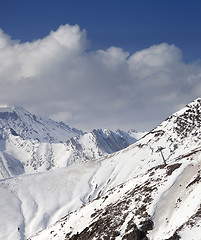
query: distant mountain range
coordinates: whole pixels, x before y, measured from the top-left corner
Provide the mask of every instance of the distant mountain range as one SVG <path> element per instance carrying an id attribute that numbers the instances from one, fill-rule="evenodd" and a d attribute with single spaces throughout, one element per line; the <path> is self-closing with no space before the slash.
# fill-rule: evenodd
<path id="1" fill-rule="evenodd" d="M 27 168 L 34 174 L 19 174 L 15 177 L 1 180 L 0 185 L 0 205 L 2 210 L 0 214 L 0 239 L 29 239 L 33 240 L 56 239 L 82 240 L 87 239 L 126 239 L 143 240 L 147 239 L 154 240 L 175 240 L 179 239 L 186 240 L 192 239 L 199 240 L 201 229 L 201 174 L 201 99 L 197 99 L 184 108 L 170 116 L 158 126 L 137 141 L 133 140 L 133 144 L 129 145 L 132 141 L 132 135 L 118 130 L 115 134 L 109 130 L 95 130 L 91 133 L 84 134 L 76 129 L 76 135 L 63 142 L 43 142 L 36 139 L 23 139 L 40 145 L 40 150 L 45 149 L 46 144 L 50 144 L 53 150 L 54 162 L 46 161 L 50 165 L 55 167 L 43 168 L 43 172 L 38 172 L 42 167 L 33 168 L 30 163 Z M 3 130 L 1 140 L 5 142 L 6 147 L 2 152 L 14 157 L 25 167 L 18 155 L 13 154 L 20 150 L 21 145 L 28 147 L 19 135 L 19 131 L 12 127 L 15 133 L 11 133 L 10 127 L 8 127 L 5 134 Z M 8 152 L 11 140 L 8 141 L 9 137 L 16 143 L 16 151 Z M 64 145 L 65 151 L 61 148 L 60 143 Z M 123 148 L 126 142 L 129 147 Z M 29 155 L 27 150 L 24 159 Z M 41 166 L 46 166 L 43 160 Z M 65 152 L 70 155 L 64 157 Z M 101 155 L 99 151 L 105 151 Z"/>
<path id="2" fill-rule="evenodd" d="M 136 139 L 126 132 L 119 130 L 115 133 L 110 130 L 102 129 L 95 129 L 90 133 L 86 133 L 80 130 L 70 127 L 62 122 L 56 122 L 50 119 L 45 119 L 32 114 L 21 107 L 13 106 L 5 106 L 0 108 L 0 178 L 4 179 L 26 173 L 42 172 L 47 170 L 59 168 L 82 162 L 103 158 L 130 145 L 132 143 L 136 141 Z"/>

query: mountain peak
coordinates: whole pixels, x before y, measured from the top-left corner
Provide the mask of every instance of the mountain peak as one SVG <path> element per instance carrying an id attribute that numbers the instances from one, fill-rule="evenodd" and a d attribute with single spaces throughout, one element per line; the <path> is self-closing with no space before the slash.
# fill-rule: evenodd
<path id="1" fill-rule="evenodd" d="M 188 239 L 200 239 L 200 202 L 201 171 L 200 167 L 201 155 L 201 99 L 197 99 L 181 110 L 175 113 L 146 135 L 128 148 L 113 155 L 108 158 L 101 160 L 101 164 L 97 161 L 91 175 L 86 180 L 84 169 L 91 169 L 92 165 L 80 165 L 81 171 L 84 175 L 79 174 L 79 179 L 77 185 L 81 183 L 82 189 L 90 184 L 90 188 L 88 193 L 84 192 L 82 197 L 79 190 L 77 199 L 84 199 L 85 206 L 70 214 L 63 218 L 53 226 L 29 239 L 97 239 L 101 236 L 106 237 L 110 236 L 115 239 L 152 239 L 156 240 L 167 239 Z M 86 181 L 79 181 L 83 175 Z M 188 237 L 182 237 L 186 231 Z M 124 134 L 126 133 L 118 129 L 119 133 Z M 77 188 L 73 184 L 73 190 Z M 163 164 L 165 159 L 167 164 Z M 164 151 L 158 151 L 159 148 Z"/>
<path id="2" fill-rule="evenodd" d="M 50 119 L 46 119 L 32 114 L 20 106 L 12 105 L 11 106 L 7 105 L 0 105 L 0 128 L 8 129 L 12 129 L 16 132 L 18 136 L 22 137 L 24 139 L 29 139 L 38 140 L 44 142 L 64 142 L 71 138 L 75 136 L 82 135 L 83 133 L 82 131 L 74 128 L 70 128 L 68 125 L 59 123 L 54 121 Z"/>
<path id="3" fill-rule="evenodd" d="M 1 103 L 0 108 L 7 108 L 9 106 L 7 105 L 2 105 Z"/>
<path id="4" fill-rule="evenodd" d="M 33 115 L 30 113 L 22 107 L 17 105 L 0 105 L 0 113 L 15 113 L 19 116 L 23 114 L 24 116 L 24 114 L 27 115 Z M 3 116 L 12 117 L 12 115 L 7 114 L 9 115 L 5 115 Z"/>
<path id="5" fill-rule="evenodd" d="M 0 105 L 0 112 L 11 112 L 15 110 L 17 108 L 13 105 Z"/>
<path id="6" fill-rule="evenodd" d="M 194 100 L 189 103 L 181 109 L 174 113 L 173 115 L 178 115 L 176 116 L 181 115 L 184 113 L 184 112 L 195 109 L 201 109 L 201 98 L 198 98 Z"/>
<path id="7" fill-rule="evenodd" d="M 167 239 L 178 239 L 181 234 L 182 239 L 191 239 L 192 233 L 198 232 L 196 239 L 200 239 L 200 215 L 201 157 L 201 99 L 197 99 L 181 110 L 173 114 L 154 129 L 129 147 L 108 156 L 102 155 L 101 150 L 116 149 L 116 144 L 123 136 L 127 137 L 129 133 L 119 130 L 115 133 L 111 131 L 97 129 L 90 133 L 73 138 L 62 144 L 52 144 L 33 141 L 27 149 L 26 155 L 22 156 L 21 152 L 17 152 L 19 157 L 23 157 L 23 164 L 20 169 L 26 171 L 27 163 L 29 169 L 34 168 L 37 172 L 42 169 L 53 170 L 47 172 L 7 179 L 0 182 L 0 187 L 2 199 L 1 203 L 1 218 L 3 222 L 1 232 L 1 239 L 8 239 L 11 233 L 16 233 L 18 239 L 22 236 L 31 239 L 95 239 L 109 237 L 117 239 L 152 239 L 156 240 Z M 2 164 L 8 158 L 8 171 L 13 165 L 14 159 L 10 157 L 12 153 L 9 148 L 0 155 Z M 85 162 L 67 168 L 63 168 L 69 155 L 74 163 L 80 158 L 86 158 Z M 36 117 L 39 122 L 32 120 L 39 134 L 42 120 Z M 19 143 L 17 142 L 15 150 L 19 151 L 21 147 L 27 146 L 26 140 Z M 48 131 L 50 126 L 56 126 L 50 120 L 45 131 Z M 10 145 L 19 138 L 12 135 Z M 188 238 L 182 238 L 185 230 L 189 233 Z M 190 227 L 198 227 L 197 231 L 188 229 Z M 88 161 L 90 157 L 94 157 L 94 161 Z M 44 227 L 48 227 L 45 231 L 41 232 Z M 13 216 L 11 220 L 6 215 Z M 39 231 L 34 237 L 29 237 Z M 66 217 L 62 215 L 69 213 Z M 51 130 L 47 133 L 52 134 Z M 199 220 L 195 219 L 198 215 Z"/>
<path id="8" fill-rule="evenodd" d="M 196 99 L 191 102 L 190 104 L 193 103 L 197 103 L 201 104 L 201 97 L 200 97 Z"/>

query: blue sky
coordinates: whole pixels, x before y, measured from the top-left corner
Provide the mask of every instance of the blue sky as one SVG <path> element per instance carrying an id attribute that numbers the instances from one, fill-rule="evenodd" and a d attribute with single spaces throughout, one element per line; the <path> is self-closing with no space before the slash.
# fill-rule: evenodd
<path id="1" fill-rule="evenodd" d="M 48 116 L 58 121 L 62 120 L 72 126 L 86 130 L 91 130 L 95 128 L 127 129 L 148 130 L 154 127 L 169 115 L 197 97 L 201 97 L 201 5 L 201 1 L 197 0 L 138 0 L 109 0 L 105 1 L 73 0 L 0 0 L 0 100 L 1 104 L 20 105 L 36 114 Z"/>
<path id="2" fill-rule="evenodd" d="M 198 0 L 132 0 L 100 0 L 96 1 L 92 0 L 26 0 L 13 1 L 9 0 L 1 0 L 0 17 L 0 27 L 14 39 L 19 39 L 22 41 L 29 41 L 46 36 L 51 30 L 55 30 L 62 24 L 77 24 L 82 28 L 86 29 L 91 49 L 105 49 L 111 46 L 117 46 L 131 52 L 145 48 L 155 44 L 166 42 L 170 44 L 174 44 L 182 50 L 184 59 L 188 61 L 193 59 L 200 58 L 201 54 L 200 46 L 201 38 L 201 29 L 200 25 L 201 21 L 201 2 Z"/>

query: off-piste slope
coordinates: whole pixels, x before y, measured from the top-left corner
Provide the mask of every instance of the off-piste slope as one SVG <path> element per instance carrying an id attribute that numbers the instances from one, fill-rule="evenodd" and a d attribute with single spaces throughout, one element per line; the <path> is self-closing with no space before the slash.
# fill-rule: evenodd
<path id="1" fill-rule="evenodd" d="M 113 219 L 122 219 L 122 223 L 114 227 L 115 231 L 120 231 L 121 237 L 132 232 L 133 228 L 127 229 L 128 224 L 132 223 L 136 231 L 140 232 L 141 221 L 148 221 L 149 229 L 152 222 L 155 224 L 153 230 L 146 234 L 146 226 L 144 232 L 150 239 L 164 239 L 160 236 L 170 237 L 177 230 L 184 234 L 189 225 L 187 225 L 190 218 L 195 219 L 192 214 L 197 217 L 196 212 L 199 208 L 199 198 L 200 194 L 193 193 L 199 192 L 197 188 L 193 188 L 199 185 L 200 138 L 201 100 L 197 99 L 180 111 L 174 114 L 164 121 L 160 125 L 134 144 L 125 149 L 111 155 L 104 159 L 82 163 L 65 168 L 57 169 L 42 173 L 37 173 L 30 175 L 21 175 L 17 177 L 1 181 L 0 184 L 0 193 L 2 197 L 0 201 L 1 210 L 0 235 L 0 239 L 24 239 L 29 237 L 37 232 L 46 228 L 53 224 L 63 216 L 78 209 L 83 205 L 87 204 L 84 209 L 67 216 L 64 220 L 72 216 L 73 221 L 62 222 L 67 228 L 60 227 L 62 230 L 58 233 L 58 224 L 50 231 L 45 232 L 45 238 L 38 234 L 39 239 L 54 239 L 55 238 L 64 239 L 64 233 L 67 239 L 78 233 L 80 235 L 85 228 L 85 232 L 91 231 L 91 221 L 87 212 L 91 215 L 95 217 L 93 221 L 95 222 L 101 219 L 101 214 L 105 211 L 105 217 L 113 209 L 106 211 L 107 207 L 114 204 L 119 200 L 123 199 L 133 204 L 131 208 L 137 210 L 130 213 L 129 218 L 122 218 L 123 215 L 113 211 Z M 167 219 L 170 223 L 166 229 L 166 225 L 161 225 L 161 228 L 157 228 L 157 224 L 163 224 L 166 219 L 160 222 L 160 213 L 164 203 L 169 202 L 172 195 L 168 193 L 177 182 L 179 185 L 180 178 L 182 189 L 183 195 L 175 195 L 174 199 L 181 205 L 181 212 L 174 212 L 174 201 L 166 209 L 172 209 L 173 218 L 170 222 L 171 211 L 167 213 Z M 164 168 L 162 156 L 158 150 L 159 146 L 163 148 L 163 154 L 168 165 Z M 191 210 L 185 214 L 184 211 L 186 201 L 193 206 Z M 175 222 L 182 211 L 185 216 L 176 225 Z M 192 190 L 193 194 L 187 201 L 188 191 Z M 96 227 L 92 230 L 101 237 L 100 232 Z M 188 177 L 188 170 L 192 166 L 193 171 Z M 96 210 L 101 208 L 102 204 L 104 208 L 99 214 Z M 77 212 L 84 211 L 81 217 Z M 74 223 L 80 222 L 80 218 L 82 220 L 79 226 Z M 112 229 L 110 222 L 106 225 Z M 110 233 L 105 231 L 104 235 L 111 237 L 106 235 Z M 79 239 L 90 239 L 90 235 L 88 237 Z M 98 221 L 95 225 L 102 225 Z M 195 205 L 192 199 L 196 199 Z M 97 198 L 101 200 L 92 201 Z M 183 201 L 178 200 L 179 196 Z M 182 184 L 185 180 L 187 184 Z M 138 220 L 135 215 L 139 215 Z M 53 235 L 51 231 L 56 231 Z M 135 231 L 131 234 L 137 234 Z M 111 234 L 120 234 L 111 232 Z M 159 230 L 163 229 L 164 233 Z M 135 193 L 139 190 L 139 194 Z M 168 196 L 165 201 L 165 196 Z"/>
<path id="2" fill-rule="evenodd" d="M 85 133 L 69 126 L 61 122 L 56 122 L 50 119 L 46 119 L 33 115 L 21 107 L 11 106 L 0 106 L 0 179 L 3 179 L 16 176 L 22 174 L 28 174 L 38 172 L 42 172 L 72 165 L 77 163 L 84 162 L 106 157 L 109 154 L 113 153 L 128 146 L 132 143 L 136 141 L 136 139 L 127 134 L 127 136 L 104 129 L 105 130 L 99 129 L 95 130 L 90 133 Z"/>
<path id="3" fill-rule="evenodd" d="M 179 239 L 186 240 L 192 239 L 196 240 L 200 240 L 201 220 L 201 178 L 200 174 L 201 168 L 201 153 L 199 152 L 183 158 L 169 165 L 160 165 L 152 168 L 145 172 L 110 190 L 103 195 L 75 211 L 67 215 L 45 230 L 28 239 L 36 240 L 51 239 L 66 239 L 73 240 L 77 239 L 81 240 L 88 239 L 122 239 L 143 240 L 147 239 L 156 240 L 175 240 Z"/>
<path id="4" fill-rule="evenodd" d="M 104 160 L 93 162 L 93 166 L 89 163 L 78 166 L 85 172 L 79 177 L 87 176 L 90 171 L 94 173 L 86 177 L 85 181 L 81 180 L 85 195 L 78 193 L 78 198 L 72 197 L 71 203 L 77 204 L 79 200 L 86 202 L 85 206 L 69 214 L 44 231 L 38 233 L 30 239 L 151 239 L 155 240 L 168 239 L 200 239 L 200 225 L 201 217 L 200 212 L 201 196 L 200 173 L 201 167 L 200 122 L 201 99 L 197 99 L 180 111 L 172 115 L 142 139 L 125 149 Z M 158 151 L 158 147 L 164 148 L 163 152 L 167 165 L 163 165 L 163 160 Z M 73 185 L 77 186 L 76 179 Z"/>

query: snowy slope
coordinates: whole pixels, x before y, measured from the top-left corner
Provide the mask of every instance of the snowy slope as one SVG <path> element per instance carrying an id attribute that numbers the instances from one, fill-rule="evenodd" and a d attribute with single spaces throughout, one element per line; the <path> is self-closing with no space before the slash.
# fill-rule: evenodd
<path id="1" fill-rule="evenodd" d="M 23 139 L 28 139 L 37 140 L 41 142 L 62 142 L 66 141 L 70 138 L 76 136 L 83 135 L 83 132 L 74 128 L 71 128 L 67 125 L 61 122 L 58 123 L 50 119 L 45 119 L 34 115 L 30 113 L 21 107 L 15 106 L 0 106 L 0 128 L 3 132 L 4 129 L 10 130 L 11 133 L 16 136 L 20 136 Z"/>
<path id="2" fill-rule="evenodd" d="M 115 132 L 118 134 L 122 136 L 123 137 L 127 138 L 130 143 L 131 144 L 145 136 L 148 132 L 140 132 L 133 129 L 128 130 L 130 131 L 124 131 L 119 129 Z"/>
<path id="3" fill-rule="evenodd" d="M 132 144 L 143 137 L 147 134 L 149 133 L 147 132 L 139 132 L 135 130 L 132 129 L 128 131 L 124 131 L 119 129 L 115 132 L 124 138 L 127 139 L 128 143 L 129 141 L 129 145 Z"/>
<path id="4" fill-rule="evenodd" d="M 107 131 L 108 134 L 103 133 L 103 130 L 95 130 L 91 133 L 85 134 L 81 136 L 72 138 L 63 143 L 56 143 L 40 142 L 37 140 L 27 139 L 25 140 L 18 136 L 8 133 L 5 138 L 5 130 L 4 135 L 0 140 L 0 178 L 7 178 L 25 173 L 43 172 L 51 169 L 55 169 L 68 166 L 79 163 L 97 159 L 104 158 L 110 154 L 115 152 L 128 146 L 129 142 L 125 139 L 118 135 L 108 130 Z"/>
<path id="5" fill-rule="evenodd" d="M 199 185 L 200 152 L 201 146 L 200 137 L 201 99 L 197 99 L 180 111 L 172 115 L 149 133 L 129 147 L 100 160 L 91 161 L 52 171 L 8 179 L 0 182 L 0 188 L 4 197 L 0 206 L 10 213 L 9 219 L 0 224 L 0 234 L 7 239 L 23 239 L 22 235 L 28 237 L 52 224 L 68 213 L 74 211 L 86 203 L 86 206 L 69 215 L 48 230 L 37 234 L 36 239 L 63 239 L 68 233 L 68 239 L 77 233 L 81 234 L 93 231 L 96 235 L 104 230 L 91 227 L 105 224 L 100 221 L 102 214 L 106 218 L 111 211 L 114 221 L 120 222 L 113 230 L 121 232 L 119 239 L 127 234 L 145 234 L 151 239 L 165 239 L 171 237 L 176 230 L 187 237 L 189 226 L 188 221 L 195 220 L 194 216 L 199 210 L 200 196 Z M 151 224 L 150 219 L 154 224 L 154 228 L 149 233 L 146 225 L 144 233 L 140 233 L 141 221 L 147 221 L 149 229 Z M 158 147 L 164 148 L 163 154 L 169 166 L 165 167 Z M 160 212 L 167 208 L 162 220 Z M 6 213 L 2 212 L 0 218 L 4 219 Z M 187 206 L 191 206 L 187 212 L 183 211 Z M 10 202 L 9 206 L 5 206 L 6 201 Z M 178 218 L 179 214 L 183 214 L 180 220 Z M 120 213 L 114 212 L 120 208 Z M 124 213 L 128 215 L 121 219 Z M 170 202 L 170 206 L 163 205 Z M 178 213 L 175 206 L 179 206 Z M 88 237 L 79 239 L 93 239 Z M 173 195 L 173 201 L 169 202 Z M 105 231 L 106 235 L 111 233 Z"/>
<path id="6" fill-rule="evenodd" d="M 56 147 L 61 143 L 62 144 L 72 137 L 79 136 L 85 134 L 80 130 L 71 128 L 63 123 L 58 123 L 52 120 L 39 117 L 33 115 L 21 107 L 13 106 L 1 106 L 0 109 L 0 178 L 7 178 L 25 173 L 31 173 L 37 171 L 43 171 L 51 169 L 55 164 L 53 154 L 59 154 L 53 149 L 60 149 Z"/>
<path id="7" fill-rule="evenodd" d="M 190 157 L 185 157 L 178 161 L 168 166 L 160 165 L 149 170 L 112 189 L 99 198 L 98 198 L 75 211 L 67 215 L 47 229 L 38 233 L 29 239 L 35 240 L 52 239 L 100 239 L 134 239 L 149 239 L 154 240 L 177 239 L 180 235 L 184 240 L 190 239 L 199 240 L 201 227 L 200 224 L 201 218 L 200 214 L 201 200 L 201 182 L 196 180 L 200 177 L 201 152 L 191 155 L 194 160 L 190 160 Z"/>
<path id="8" fill-rule="evenodd" d="M 72 153 L 69 157 L 69 164 L 67 165 L 71 165 L 75 162 L 82 162 L 90 160 L 95 160 L 107 157 L 108 155 L 118 151 L 127 147 L 133 142 L 137 141 L 129 135 L 129 139 L 125 136 L 115 133 L 110 130 L 106 129 L 95 129 L 90 133 L 88 133 L 81 136 L 72 138 L 68 140 L 66 144 L 68 146 L 68 150 Z"/>
<path id="9" fill-rule="evenodd" d="M 49 119 L 43 119 L 32 114 L 20 107 L 11 106 L 0 107 L 0 179 L 3 179 L 26 173 L 42 172 L 75 164 L 105 157 L 109 154 L 113 153 L 130 145 L 130 142 L 133 138 L 128 139 L 118 134 L 106 129 L 99 129 L 95 130 L 90 133 L 84 133 L 80 130 L 73 128 L 71 128 L 63 123 L 58 123 Z"/>

